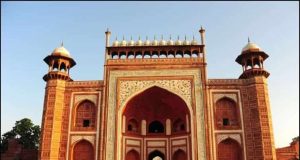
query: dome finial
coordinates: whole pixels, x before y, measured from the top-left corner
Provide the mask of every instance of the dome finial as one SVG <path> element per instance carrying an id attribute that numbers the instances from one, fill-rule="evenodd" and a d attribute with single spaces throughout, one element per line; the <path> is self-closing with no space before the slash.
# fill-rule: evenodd
<path id="1" fill-rule="evenodd" d="M 61 47 L 63 47 L 63 42 L 62 40 Z"/>
<path id="2" fill-rule="evenodd" d="M 117 35 L 115 39 L 117 42 Z"/>
<path id="3" fill-rule="evenodd" d="M 131 35 L 131 39 L 132 41 L 132 37 Z"/>
<path id="4" fill-rule="evenodd" d="M 177 38 L 179 41 L 179 34 Z"/>
<path id="5" fill-rule="evenodd" d="M 163 40 L 163 35 L 161 35 L 161 39 Z"/>
<path id="6" fill-rule="evenodd" d="M 156 40 L 156 36 L 154 34 L 154 40 Z"/>
<path id="7" fill-rule="evenodd" d="M 172 38 L 170 33 L 170 35 L 170 41 Z"/>
<path id="8" fill-rule="evenodd" d="M 193 36 L 193 40 L 195 40 L 194 35 Z"/>
<path id="9" fill-rule="evenodd" d="M 250 43 L 250 39 L 248 35 L 248 43 Z"/>
<path id="10" fill-rule="evenodd" d="M 125 40 L 124 35 L 123 36 L 123 40 Z"/>
<path id="11" fill-rule="evenodd" d="M 146 40 L 148 40 L 148 36 L 146 36 Z"/>
<path id="12" fill-rule="evenodd" d="M 185 41 L 186 39 L 186 34 L 185 36 Z"/>

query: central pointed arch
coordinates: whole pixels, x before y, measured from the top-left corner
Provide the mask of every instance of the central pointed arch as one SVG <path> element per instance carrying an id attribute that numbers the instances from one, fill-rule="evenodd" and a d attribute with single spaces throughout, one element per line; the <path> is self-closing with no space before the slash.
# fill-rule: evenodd
<path id="1" fill-rule="evenodd" d="M 124 109 L 122 114 L 126 117 L 126 124 L 129 124 L 128 120 L 133 118 L 140 124 L 142 120 L 147 120 L 147 133 L 164 133 L 166 126 L 166 120 L 169 119 L 174 122 L 178 119 L 186 119 L 186 115 L 190 116 L 189 110 L 187 105 L 183 99 L 177 95 L 165 89 L 156 86 L 152 86 L 154 87 L 149 88 L 138 94 L 129 100 Z M 188 125 L 187 122 L 183 121 L 184 125 Z"/>

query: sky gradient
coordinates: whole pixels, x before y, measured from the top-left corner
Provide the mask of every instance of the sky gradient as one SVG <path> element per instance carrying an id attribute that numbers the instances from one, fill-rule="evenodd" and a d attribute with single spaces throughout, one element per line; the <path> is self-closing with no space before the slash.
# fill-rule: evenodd
<path id="1" fill-rule="evenodd" d="M 129 40 L 131 35 L 135 41 L 140 36 L 143 41 L 147 35 L 151 41 L 155 35 L 159 40 L 162 34 L 167 40 L 171 34 L 174 41 L 179 34 L 181 40 L 185 35 L 191 40 L 194 34 L 196 41 L 200 41 L 199 29 L 201 25 L 206 29 L 206 41 L 208 78 L 238 78 L 242 71 L 242 67 L 234 61 L 246 44 L 249 35 L 251 41 L 259 45 L 270 56 L 263 65 L 270 74 L 268 81 L 269 93 L 276 147 L 286 146 L 291 142 L 292 138 L 299 135 L 299 2 L 52 2 L 1 2 L 1 135 L 12 128 L 17 120 L 27 117 L 33 120 L 34 124 L 41 124 L 45 88 L 46 83 L 42 79 L 43 75 L 47 73 L 48 68 L 42 59 L 50 54 L 63 40 L 65 46 L 78 64 L 69 71 L 73 80 L 103 80 L 103 70 L 105 39 L 105 30 L 110 27 L 113 41 L 117 35 L 120 41 L 124 35 L 126 40 Z"/>

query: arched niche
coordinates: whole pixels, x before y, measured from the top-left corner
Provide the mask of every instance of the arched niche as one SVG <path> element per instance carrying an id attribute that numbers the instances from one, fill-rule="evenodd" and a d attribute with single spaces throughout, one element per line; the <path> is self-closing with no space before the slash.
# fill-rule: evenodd
<path id="1" fill-rule="evenodd" d="M 71 156 L 71 160 L 85 160 L 83 159 L 89 160 L 93 160 L 94 158 L 94 148 L 92 144 L 86 140 L 81 140 L 79 141 L 73 145 L 72 151 L 71 154 L 72 154 Z"/>
<path id="2" fill-rule="evenodd" d="M 220 129 L 221 129 L 227 128 L 225 129 L 235 128 L 233 129 L 239 128 L 240 124 L 239 110 L 237 105 L 235 101 L 233 99 L 226 97 L 224 97 L 217 100 L 215 106 L 215 119 L 216 127 Z"/>
<path id="3" fill-rule="evenodd" d="M 77 105 L 73 111 L 73 130 L 94 130 L 96 127 L 96 107 L 94 103 L 89 100 L 83 100 Z"/>
<path id="4" fill-rule="evenodd" d="M 229 138 L 227 138 L 219 143 L 217 147 L 217 160 L 243 160 L 242 155 L 242 149 L 239 143 L 233 139 Z"/>
<path id="5" fill-rule="evenodd" d="M 183 150 L 179 149 L 173 154 L 172 159 L 173 160 L 187 160 L 187 155 Z"/>
<path id="6" fill-rule="evenodd" d="M 126 153 L 125 160 L 140 160 L 140 156 L 138 152 L 135 150 L 134 149 L 130 150 L 130 151 Z"/>

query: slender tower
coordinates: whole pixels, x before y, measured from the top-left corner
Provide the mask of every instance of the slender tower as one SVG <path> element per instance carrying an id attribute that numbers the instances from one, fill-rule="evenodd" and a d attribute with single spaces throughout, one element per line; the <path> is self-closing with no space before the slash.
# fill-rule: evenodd
<path id="1" fill-rule="evenodd" d="M 275 160 L 276 156 L 274 143 L 272 122 L 269 99 L 268 92 L 267 82 L 267 78 L 269 74 L 264 68 L 263 63 L 269 56 L 257 45 L 253 43 L 248 39 L 248 43 L 242 50 L 241 54 L 236 58 L 236 62 L 242 65 L 243 71 L 239 78 L 244 80 L 244 86 L 241 91 L 243 106 L 243 112 L 245 131 L 247 153 L 246 154 L 248 160 Z"/>
<path id="2" fill-rule="evenodd" d="M 59 159 L 60 146 L 62 134 L 62 118 L 63 114 L 65 86 L 67 81 L 72 81 L 69 75 L 69 71 L 76 63 L 71 57 L 69 52 L 64 48 L 62 43 L 61 47 L 56 48 L 52 53 L 52 54 L 47 56 L 44 60 L 49 67 L 48 73 L 42 78 L 48 83 L 46 83 L 43 113 L 41 133 L 41 140 L 39 152 L 39 159 L 46 160 L 55 160 Z"/>

